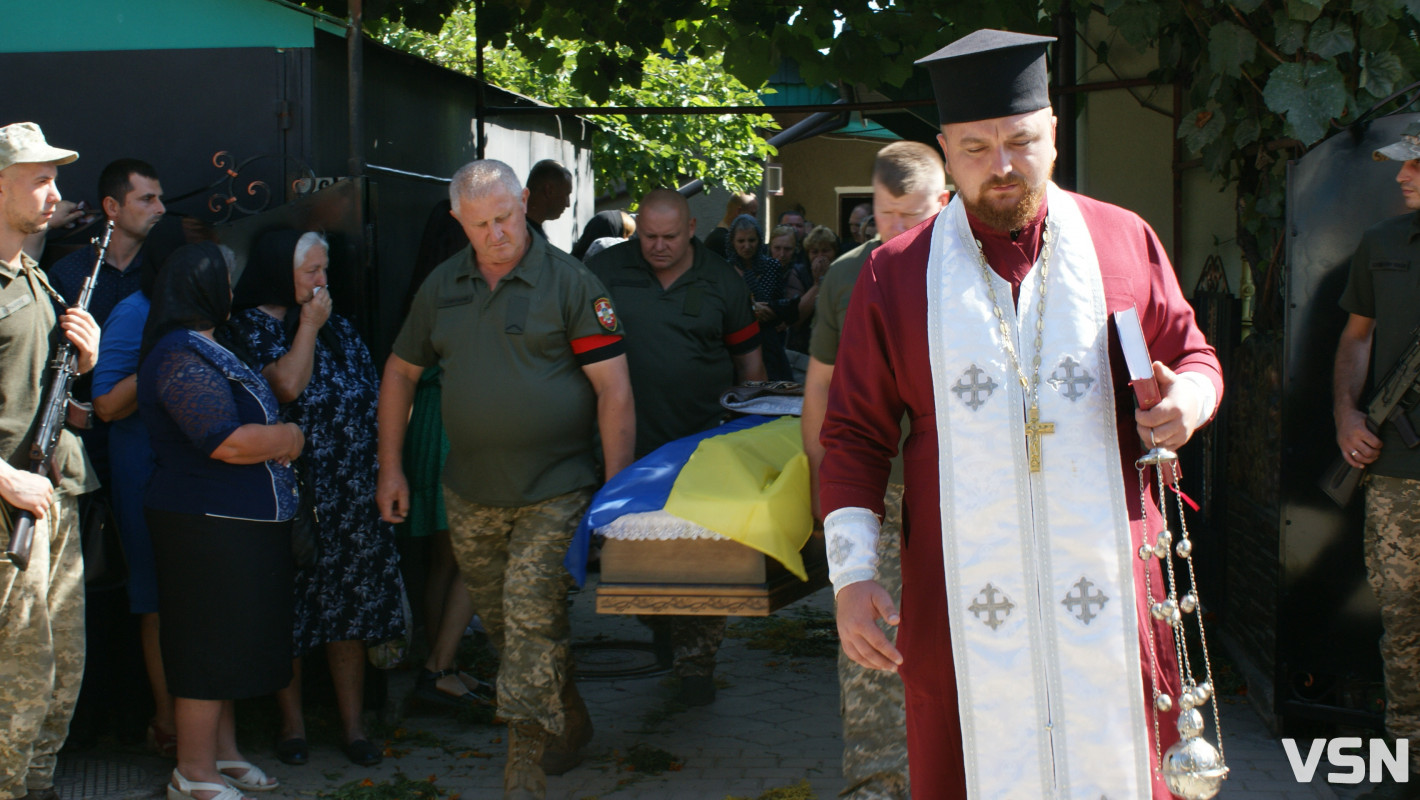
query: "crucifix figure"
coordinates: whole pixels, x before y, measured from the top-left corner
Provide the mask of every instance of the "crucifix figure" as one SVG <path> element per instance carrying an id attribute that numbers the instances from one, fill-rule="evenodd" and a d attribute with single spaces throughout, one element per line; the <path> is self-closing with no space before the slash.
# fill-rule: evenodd
<path id="1" fill-rule="evenodd" d="M 1040 422 L 1038 406 L 1034 404 L 1029 408 L 1025 428 L 1027 440 L 1027 449 L 1030 473 L 1038 473 L 1042 471 L 1042 449 L 1041 435 L 1054 433 L 1054 423 L 1048 422 Z"/>

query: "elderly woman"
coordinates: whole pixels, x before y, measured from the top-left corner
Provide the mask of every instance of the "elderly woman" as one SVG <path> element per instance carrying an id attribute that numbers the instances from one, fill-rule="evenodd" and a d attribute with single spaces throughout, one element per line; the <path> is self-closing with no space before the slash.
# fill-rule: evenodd
<path id="1" fill-rule="evenodd" d="M 381 521 L 375 502 L 377 375 L 369 352 L 350 321 L 334 313 L 327 288 L 328 244 L 319 233 L 275 230 L 258 237 L 236 291 L 232 335 L 256 360 L 282 406 L 283 418 L 301 426 L 309 443 L 301 465 L 315 503 L 318 563 L 296 572 L 293 638 L 294 678 L 278 696 L 282 719 L 276 754 L 287 764 L 303 764 L 309 759 L 301 699 L 301 656 L 324 645 L 343 726 L 345 755 L 354 763 L 367 767 L 381 762 L 381 750 L 367 739 L 361 721 L 366 644 L 404 635 L 403 586 L 392 525 Z"/>
<path id="2" fill-rule="evenodd" d="M 243 792 L 271 790 L 278 785 L 237 750 L 232 700 L 271 693 L 290 682 L 289 638 L 292 576 L 290 531 L 298 500 L 296 478 L 288 463 L 300 455 L 305 441 L 299 426 L 279 421 L 279 406 L 262 376 L 217 342 L 213 333 L 229 316 L 231 297 L 228 262 L 214 244 L 198 244 L 177 250 L 157 277 L 142 341 L 137 387 L 138 409 L 149 434 L 156 465 L 145 497 L 146 519 L 152 542 L 162 626 L 161 649 L 168 688 L 176 699 L 177 764 L 168 789 L 168 800 L 242 800 Z"/>
<path id="3" fill-rule="evenodd" d="M 740 215 L 732 221 L 727 240 L 728 244 L 727 259 L 743 277 L 752 294 L 756 316 L 760 322 L 761 342 L 765 366 L 770 380 L 793 380 L 793 375 L 784 348 L 785 339 L 784 328 L 798 320 L 798 299 L 786 292 L 786 272 L 781 262 L 764 252 L 762 231 L 756 219 L 748 215 Z"/>

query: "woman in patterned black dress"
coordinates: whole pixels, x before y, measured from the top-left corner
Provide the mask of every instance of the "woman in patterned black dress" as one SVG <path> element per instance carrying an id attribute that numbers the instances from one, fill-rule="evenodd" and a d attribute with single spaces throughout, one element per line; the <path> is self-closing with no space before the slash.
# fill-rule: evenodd
<path id="1" fill-rule="evenodd" d="M 248 351 L 271 384 L 286 419 L 300 425 L 308 440 L 303 458 L 307 487 L 315 499 L 319 553 L 316 565 L 296 571 L 293 640 L 297 671 L 289 687 L 277 694 L 283 722 L 276 750 L 284 762 L 300 764 L 308 759 L 301 702 L 300 658 L 324 644 L 342 719 L 347 757 L 359 765 L 378 764 L 381 751 L 367 740 L 361 722 L 366 643 L 404 635 L 403 588 L 392 525 L 381 521 L 375 504 L 378 378 L 369 352 L 349 320 L 334 314 L 326 285 L 329 246 L 321 235 L 278 229 L 258 238 L 236 291 L 231 329 L 238 344 Z"/>

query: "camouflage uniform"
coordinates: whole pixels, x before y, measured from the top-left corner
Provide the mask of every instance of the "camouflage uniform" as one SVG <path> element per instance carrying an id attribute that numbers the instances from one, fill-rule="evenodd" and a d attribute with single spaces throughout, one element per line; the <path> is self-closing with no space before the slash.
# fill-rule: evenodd
<path id="1" fill-rule="evenodd" d="M 19 571 L 6 559 L 0 559 L 0 654 L 0 744 L 0 798 L 24 797 L 28 792 L 53 787 L 57 753 L 64 742 L 81 683 L 84 664 L 84 589 L 76 497 L 59 495 L 44 519 L 35 521 L 32 556 L 26 571 Z M 9 522 L 0 518 L 0 528 L 8 540 Z M 0 507 L 0 517 L 11 510 Z"/>
<path id="2" fill-rule="evenodd" d="M 638 615 L 638 619 L 653 631 L 657 639 L 668 638 L 671 644 L 675 674 L 680 677 L 703 676 L 713 676 L 718 650 L 723 641 L 726 629 L 726 616 L 678 615 Z"/>
<path id="3" fill-rule="evenodd" d="M 444 494 L 453 551 L 471 599 L 500 658 L 497 686 L 499 717 L 510 722 L 535 721 L 552 735 L 563 733 L 566 716 L 560 698 L 571 668 L 570 633 L 566 601 L 570 578 L 562 563 L 576 527 L 594 494 L 591 488 L 573 491 L 522 507 L 508 508 L 470 503 L 446 487 Z"/>
<path id="4" fill-rule="evenodd" d="M 902 679 L 897 673 L 866 668 L 853 661 L 839 648 L 838 662 L 844 747 L 842 767 L 847 786 L 840 796 L 854 800 L 906 800 L 910 797 L 907 759 L 905 697 Z M 877 582 L 889 593 L 895 604 L 901 603 L 901 546 L 903 485 L 889 484 L 885 498 L 885 515 L 878 540 Z M 890 641 L 895 642 L 897 628 L 878 621 Z"/>
<path id="5" fill-rule="evenodd" d="M 1385 721 L 1387 732 L 1396 739 L 1409 739 L 1412 775 L 1420 768 L 1420 696 L 1420 480 L 1372 475 L 1367 478 L 1364 552 L 1369 582 L 1379 603 L 1384 631 L 1380 643 L 1386 689 Z"/>

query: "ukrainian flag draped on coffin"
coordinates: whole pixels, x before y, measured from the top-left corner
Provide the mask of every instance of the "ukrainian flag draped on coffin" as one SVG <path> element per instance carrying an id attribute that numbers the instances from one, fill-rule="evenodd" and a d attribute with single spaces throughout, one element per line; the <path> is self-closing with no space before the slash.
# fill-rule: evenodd
<path id="1" fill-rule="evenodd" d="M 596 494 L 574 537 L 564 563 L 580 587 L 585 581 L 587 559 L 592 533 L 626 515 L 659 511 L 772 556 L 803 581 L 808 577 L 799 552 L 812 533 L 808 463 L 802 447 L 798 417 L 745 416 L 706 431 L 664 445 L 620 472 Z"/>

